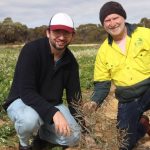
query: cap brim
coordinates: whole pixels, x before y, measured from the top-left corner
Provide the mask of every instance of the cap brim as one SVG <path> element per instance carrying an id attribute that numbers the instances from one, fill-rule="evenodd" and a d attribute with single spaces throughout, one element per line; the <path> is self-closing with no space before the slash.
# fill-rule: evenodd
<path id="1" fill-rule="evenodd" d="M 59 25 L 50 25 L 49 29 L 50 27 L 50 30 L 65 30 L 72 33 L 73 31 L 74 33 L 74 28 L 68 27 L 69 26 Z"/>

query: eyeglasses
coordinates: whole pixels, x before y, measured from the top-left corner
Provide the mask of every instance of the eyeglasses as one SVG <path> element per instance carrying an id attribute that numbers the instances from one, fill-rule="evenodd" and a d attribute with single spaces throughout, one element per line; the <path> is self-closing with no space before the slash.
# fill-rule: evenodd
<path id="1" fill-rule="evenodd" d="M 52 33 L 55 37 L 59 37 L 63 36 L 65 38 L 70 38 L 72 35 L 73 34 L 64 30 L 54 30 L 50 32 L 52 32 Z"/>

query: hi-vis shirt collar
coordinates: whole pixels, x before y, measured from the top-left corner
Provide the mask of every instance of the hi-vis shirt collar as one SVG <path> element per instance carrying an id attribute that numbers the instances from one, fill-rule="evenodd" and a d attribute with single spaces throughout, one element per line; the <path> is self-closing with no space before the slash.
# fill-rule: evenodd
<path id="1" fill-rule="evenodd" d="M 133 24 L 125 23 L 125 24 L 127 28 L 127 33 L 129 37 L 130 35 L 130 38 L 132 34 L 137 27 L 135 24 Z M 109 33 L 108 36 L 108 44 L 112 45 L 113 41 L 113 39 L 111 35 Z"/>

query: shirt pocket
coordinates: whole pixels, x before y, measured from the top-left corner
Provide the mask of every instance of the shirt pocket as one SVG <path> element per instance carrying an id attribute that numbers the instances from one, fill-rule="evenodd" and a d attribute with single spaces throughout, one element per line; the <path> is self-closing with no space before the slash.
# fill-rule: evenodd
<path id="1" fill-rule="evenodd" d="M 134 57 L 136 68 L 137 69 L 141 70 L 143 73 L 147 73 L 150 72 L 150 48 L 146 47 L 142 47 L 136 52 L 139 52 L 135 55 L 134 56 Z"/>
<path id="2" fill-rule="evenodd" d="M 107 67 L 110 73 L 111 73 L 111 77 L 113 78 L 117 73 L 118 75 L 118 71 L 119 72 L 124 68 L 125 62 L 125 57 L 124 56 L 120 57 L 116 57 L 118 56 L 114 57 L 114 59 L 110 58 L 107 62 Z"/>

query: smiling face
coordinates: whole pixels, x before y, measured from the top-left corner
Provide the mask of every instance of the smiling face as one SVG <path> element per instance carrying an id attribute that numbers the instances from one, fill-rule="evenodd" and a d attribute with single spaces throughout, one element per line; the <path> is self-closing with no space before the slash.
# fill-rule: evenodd
<path id="1" fill-rule="evenodd" d="M 104 19 L 104 23 L 103 24 L 104 28 L 106 31 L 107 32 L 114 38 L 112 39 L 119 39 L 123 37 L 124 35 L 125 34 L 126 34 L 125 19 L 121 16 L 117 14 L 111 14 L 109 15 Z"/>
<path id="2" fill-rule="evenodd" d="M 58 51 L 64 51 L 70 43 L 72 41 L 74 33 L 70 32 L 69 32 L 65 30 L 59 29 L 61 30 L 57 29 L 59 30 L 47 30 L 47 36 L 49 40 L 51 47 Z"/>

